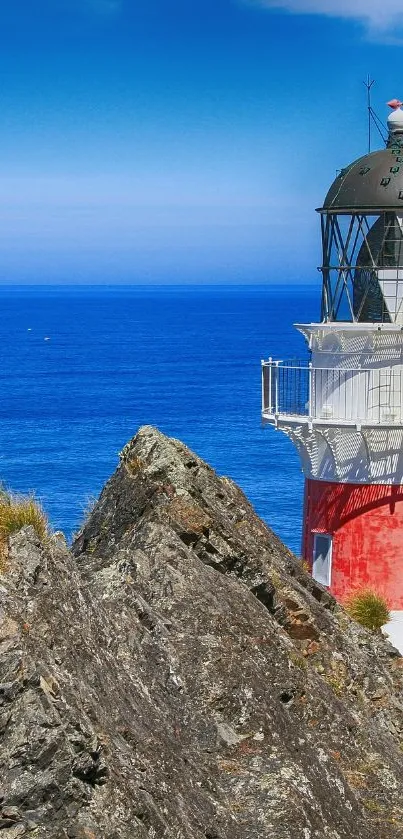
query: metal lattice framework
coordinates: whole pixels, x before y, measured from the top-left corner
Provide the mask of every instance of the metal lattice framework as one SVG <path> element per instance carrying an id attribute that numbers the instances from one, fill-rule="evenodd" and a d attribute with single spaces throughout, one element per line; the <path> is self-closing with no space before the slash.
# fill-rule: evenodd
<path id="1" fill-rule="evenodd" d="M 321 214 L 323 251 L 323 264 L 321 269 L 323 276 L 322 316 L 324 321 L 383 322 L 400 321 L 403 317 L 403 216 L 390 211 L 373 214 L 358 211 L 351 214 L 328 212 Z"/>

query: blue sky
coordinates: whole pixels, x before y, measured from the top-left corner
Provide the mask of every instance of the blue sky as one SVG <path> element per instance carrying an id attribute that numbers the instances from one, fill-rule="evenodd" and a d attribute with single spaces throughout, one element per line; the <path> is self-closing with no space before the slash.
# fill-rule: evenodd
<path id="1" fill-rule="evenodd" d="M 403 96 L 401 77 L 403 21 L 399 0 L 118 0 L 15 0 L 1 9 L 0 60 L 1 103 L 0 282 L 154 282 L 266 282 L 315 280 L 320 259 L 319 221 L 313 209 L 320 204 L 336 170 L 366 151 L 365 91 L 362 82 L 369 71 L 376 80 L 373 106 L 382 119 L 387 117 L 386 100 Z"/>

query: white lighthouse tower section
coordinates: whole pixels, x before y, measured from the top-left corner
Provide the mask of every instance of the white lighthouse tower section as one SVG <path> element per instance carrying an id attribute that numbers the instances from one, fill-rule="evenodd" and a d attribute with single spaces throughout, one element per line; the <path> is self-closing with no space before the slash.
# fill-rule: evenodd
<path id="1" fill-rule="evenodd" d="M 372 483 L 401 483 L 403 479 L 403 427 L 399 428 L 403 423 L 403 333 L 397 324 L 344 324 L 331 323 L 298 326 L 308 340 L 311 354 L 308 418 L 305 440 L 315 457 L 309 456 L 309 476 L 317 479 Z M 311 434 L 316 438 L 316 446 L 312 447 Z"/>
<path id="2" fill-rule="evenodd" d="M 296 325 L 307 339 L 311 353 L 311 363 L 305 368 L 272 363 L 269 388 L 276 406 L 264 406 L 263 417 L 290 436 L 299 452 L 305 477 L 318 480 L 370 484 L 403 484 L 403 330 L 398 324 L 329 323 Z M 286 412 L 290 401 L 286 385 L 291 382 L 291 386 L 301 390 L 304 386 L 308 399 L 300 407 L 301 413 Z"/>

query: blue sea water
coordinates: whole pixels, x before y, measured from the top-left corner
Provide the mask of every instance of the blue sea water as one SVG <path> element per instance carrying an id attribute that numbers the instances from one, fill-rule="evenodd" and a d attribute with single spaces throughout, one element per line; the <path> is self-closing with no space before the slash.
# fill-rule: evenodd
<path id="1" fill-rule="evenodd" d="M 256 510 L 292 549 L 299 553 L 303 481 L 297 454 L 286 436 L 271 429 L 260 427 L 260 359 L 269 357 L 292 358 L 307 356 L 304 341 L 292 324 L 318 318 L 319 289 L 313 286 L 212 286 L 196 287 L 58 286 L 4 287 L 0 287 L 2 335 L 0 386 L 0 480 L 17 492 L 35 491 L 48 512 L 53 526 L 70 536 L 78 528 L 86 506 L 96 497 L 116 466 L 118 452 L 142 424 L 153 424 L 169 435 L 182 439 L 221 474 L 229 475 L 243 488 Z"/>

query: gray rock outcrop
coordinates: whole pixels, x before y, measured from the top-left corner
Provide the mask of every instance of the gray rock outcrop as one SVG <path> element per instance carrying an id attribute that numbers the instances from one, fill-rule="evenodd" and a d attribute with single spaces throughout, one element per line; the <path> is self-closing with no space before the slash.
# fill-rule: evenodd
<path id="1" fill-rule="evenodd" d="M 362 629 L 348 617 L 255 514 L 242 492 L 228 479 L 222 478 L 179 442 L 145 426 L 122 452 L 121 462 L 70 550 L 58 534 L 42 545 L 31 527 L 12 536 L 0 575 L 0 839 L 23 836 L 56 839 L 349 839 L 396 839 L 403 836 L 403 658 L 387 641 Z"/>

